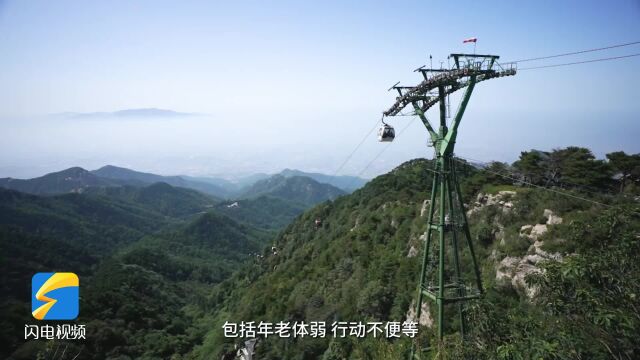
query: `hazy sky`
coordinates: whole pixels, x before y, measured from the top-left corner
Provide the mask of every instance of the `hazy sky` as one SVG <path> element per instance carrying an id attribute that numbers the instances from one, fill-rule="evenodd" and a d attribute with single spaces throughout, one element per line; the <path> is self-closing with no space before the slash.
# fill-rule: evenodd
<path id="1" fill-rule="evenodd" d="M 438 1 L 269 1 L 0 1 L 0 176 L 29 177 L 75 165 L 93 169 L 109 163 L 166 174 L 212 175 L 278 171 L 286 167 L 333 173 L 396 97 L 386 89 L 400 79 L 406 86 L 420 81 L 413 69 L 428 62 L 431 53 L 437 67 L 452 52 L 473 51 L 462 39 L 477 36 L 477 53 L 496 53 L 505 61 L 566 52 L 640 40 L 640 1 Z M 520 72 L 516 76 L 483 83 L 476 88 L 461 127 L 457 149 L 459 156 L 481 160 L 514 161 L 522 150 L 578 145 L 590 147 L 600 157 L 614 149 L 640 153 L 640 105 L 637 87 L 640 82 L 640 57 L 616 61 Z M 372 134 L 340 173 L 372 177 L 414 157 L 431 156 L 423 126 L 417 119 L 368 169 L 362 170 L 384 146 Z M 162 119 L 74 119 L 46 116 L 54 113 L 112 111 L 135 108 L 158 108 L 205 114 L 197 117 Z M 640 52 L 640 45 L 614 50 L 519 65 L 524 67 Z M 403 117 L 390 120 L 400 131 L 411 118 Z"/>

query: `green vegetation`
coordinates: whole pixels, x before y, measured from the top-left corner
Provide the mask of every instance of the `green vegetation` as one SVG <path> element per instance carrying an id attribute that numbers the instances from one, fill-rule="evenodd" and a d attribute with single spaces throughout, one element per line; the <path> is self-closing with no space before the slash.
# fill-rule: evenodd
<path id="1" fill-rule="evenodd" d="M 640 155 L 628 155 L 623 152 L 615 152 L 607 155 L 609 162 L 597 159 L 589 149 L 578 147 L 568 147 L 563 149 L 557 149 L 550 152 L 533 151 L 521 153 L 520 159 L 513 164 L 525 181 L 540 185 L 553 185 L 565 188 L 577 187 L 582 189 L 599 191 L 608 190 L 614 185 L 612 177 L 616 172 L 620 174 L 621 191 L 629 178 L 638 183 L 637 173 L 640 171 Z"/>
<path id="2" fill-rule="evenodd" d="M 121 184 L 117 181 L 99 177 L 86 170 L 79 167 L 73 167 L 62 171 L 51 173 L 41 177 L 27 180 L 8 178 L 0 178 L 0 187 L 20 191 L 26 193 L 44 195 L 59 194 L 73 192 L 78 192 L 87 187 L 106 186 L 117 186 Z"/>
<path id="3" fill-rule="evenodd" d="M 478 252 L 487 293 L 484 298 L 469 305 L 466 312 L 472 319 L 471 346 L 462 346 L 456 333 L 457 322 L 452 315 L 447 336 L 442 344 L 433 341 L 434 329 L 423 328 L 421 343 L 432 347 L 429 357 L 455 359 L 465 358 L 508 359 L 559 358 L 636 358 L 639 351 L 632 334 L 639 333 L 637 285 L 632 283 L 640 274 L 638 267 L 627 265 L 619 276 L 617 255 L 601 256 L 603 251 L 619 254 L 619 244 L 626 241 L 626 265 L 637 254 L 639 221 L 637 204 L 629 198 L 612 197 L 610 190 L 616 185 L 606 162 L 597 160 L 581 149 L 569 148 L 554 151 L 554 169 L 541 162 L 540 179 L 526 178 L 542 186 L 547 182 L 546 174 L 555 174 L 549 185 L 578 197 L 587 197 L 615 209 L 519 184 L 519 172 L 505 164 L 493 163 L 484 171 L 461 164 L 462 187 L 466 197 L 472 200 L 479 191 L 495 195 L 502 191 L 516 191 L 512 210 L 506 212 L 498 205 L 486 206 L 472 216 L 472 236 L 480 242 Z M 404 321 L 415 292 L 418 259 L 407 256 L 411 247 L 421 248 L 419 237 L 426 227 L 420 213 L 422 201 L 427 199 L 431 181 L 430 162 L 417 160 L 404 164 L 390 173 L 379 177 L 351 195 L 307 211 L 274 240 L 278 253 L 241 270 L 215 288 L 209 298 L 211 308 L 219 309 L 204 342 L 193 354 L 200 359 L 232 352 L 237 340 L 224 338 L 221 327 L 225 321 L 327 321 Z M 406 339 L 391 341 L 379 339 L 310 339 L 284 340 L 270 337 L 261 341 L 256 354 L 261 359 L 332 358 L 391 359 L 406 356 L 409 343 Z M 520 233 L 522 225 L 547 223 L 546 208 L 564 217 L 565 222 L 552 226 L 542 238 L 545 251 L 561 252 L 565 261 L 542 261 L 539 266 L 547 271 L 538 276 L 530 276 L 529 285 L 538 287 L 538 295 L 530 300 L 511 287 L 498 284 L 495 279 L 498 262 L 507 256 L 523 257 L 532 252 L 532 241 Z M 579 311 L 573 306 L 557 309 L 558 304 L 573 304 L 577 293 L 585 299 L 585 308 Z M 576 289 L 569 286 L 573 280 L 571 268 L 577 270 Z M 323 226 L 317 230 L 312 224 L 315 218 L 322 218 Z M 585 238 L 600 239 L 606 236 L 611 240 L 597 243 Z M 626 302 L 626 306 L 616 311 L 616 301 Z M 609 285 L 599 279 L 601 275 L 612 279 Z M 608 329 L 601 327 L 604 321 L 611 321 Z M 600 273 L 590 272 L 591 262 Z M 600 313 L 599 317 L 590 317 L 589 313 Z M 611 331 L 624 323 L 624 329 Z M 581 318 L 588 323 L 572 322 Z M 553 340 L 548 334 L 559 334 Z M 449 307 L 445 314 L 454 314 Z"/>
<path id="4" fill-rule="evenodd" d="M 216 204 L 217 199 L 202 194 L 196 191 L 184 188 L 174 187 L 166 183 L 156 183 L 142 188 L 129 186 L 90 188 L 86 190 L 86 194 L 98 195 L 102 195 L 112 199 L 119 199 L 126 202 L 140 205 L 154 210 L 166 216 L 173 217 L 187 217 L 202 213 L 212 207 Z"/>
<path id="5" fill-rule="evenodd" d="M 144 357 L 166 358 L 173 354 L 184 354 L 197 344 L 205 332 L 194 325 L 205 316 L 204 299 L 212 286 L 226 278 L 243 263 L 260 252 L 268 240 L 268 232 L 237 223 L 228 217 L 211 212 L 212 200 L 206 195 L 160 183 L 142 188 L 124 187 L 94 188 L 80 194 L 41 197 L 0 189 L 0 267 L 2 288 L 5 296 L 0 304 L 2 336 L 7 345 L 0 350 L 0 355 L 7 356 L 16 349 L 16 358 L 33 359 L 38 352 L 50 355 L 40 342 L 25 343 L 21 336 L 24 325 L 34 322 L 30 314 L 30 278 L 35 272 L 68 271 L 76 272 L 81 278 L 81 313 L 78 321 L 88 325 L 88 341 L 83 344 L 82 356 L 77 359 L 101 359 L 109 357 L 137 358 Z"/>
<path id="6" fill-rule="evenodd" d="M 626 185 L 630 181 L 637 184 L 640 180 L 640 154 L 628 155 L 621 151 L 620 151 L 607 154 L 607 157 L 613 170 L 619 172 L 620 178 L 620 193 L 624 193 Z"/>
<path id="7" fill-rule="evenodd" d="M 249 199 L 267 195 L 296 203 L 308 207 L 327 200 L 332 200 L 346 193 L 332 185 L 320 183 L 308 177 L 298 176 L 287 177 L 282 175 L 275 175 L 266 179 L 258 181 L 239 195 L 238 198 Z"/>
<path id="8" fill-rule="evenodd" d="M 361 178 L 353 176 L 334 176 L 317 173 L 309 173 L 291 169 L 286 169 L 278 174 L 286 177 L 301 176 L 308 177 L 320 183 L 329 184 L 349 193 L 365 185 L 367 181 Z"/>
<path id="9" fill-rule="evenodd" d="M 550 261 L 543 264 L 544 273 L 530 276 L 528 282 L 539 286 L 540 294 L 531 302 L 524 302 L 492 288 L 483 300 L 475 304 L 471 310 L 474 326 L 470 343 L 474 345 L 465 352 L 460 348 L 448 352 L 441 358 L 458 359 L 465 356 L 481 359 L 636 359 L 640 354 L 637 337 L 640 327 L 638 301 L 640 266 L 636 258 L 640 248 L 638 236 L 640 229 L 640 220 L 637 213 L 631 215 L 619 210 L 606 210 L 584 215 L 567 226 L 560 227 L 567 237 L 565 244 L 578 252 L 560 262 Z"/>
<path id="10" fill-rule="evenodd" d="M 222 213 L 239 222 L 250 224 L 259 228 L 274 230 L 282 229 L 305 210 L 307 206 L 280 198 L 266 195 L 263 195 L 256 198 L 225 202 L 218 205 L 217 210 Z"/>
<path id="11" fill-rule="evenodd" d="M 143 187 L 88 187 L 82 193 L 43 197 L 0 189 L 0 275 L 5 296 L 0 303 L 1 335 L 7 345 L 0 348 L 0 356 L 28 359 L 51 356 L 57 342 L 23 342 L 22 326 L 32 323 L 28 298 L 31 274 L 40 271 L 74 271 L 81 276 L 81 323 L 87 324 L 87 341 L 73 343 L 68 351 L 81 352 L 77 359 L 231 359 L 242 339 L 223 338 L 223 322 L 258 321 L 405 321 L 414 297 L 426 220 L 422 212 L 432 184 L 431 160 L 412 160 L 349 195 L 334 197 L 333 189 L 291 177 L 258 184 L 245 200 L 221 203 L 195 191 L 159 184 Z M 640 265 L 635 258 L 640 251 L 639 187 L 633 155 L 611 153 L 606 161 L 595 159 L 587 149 L 570 147 L 549 152 L 524 152 L 516 164 L 492 163 L 479 170 L 461 160 L 457 165 L 487 295 L 467 305 L 466 312 L 472 326 L 464 347 L 458 335 L 454 308 L 444 308 L 448 321 L 444 342 L 436 342 L 433 327 L 421 326 L 420 343 L 431 348 L 427 358 L 450 359 L 632 359 L 640 357 L 636 336 L 640 331 Z M 257 359 L 399 359 L 407 355 L 412 343 L 407 338 L 283 339 L 271 337 L 258 342 Z M 543 252 L 553 254 L 534 264 L 540 271 L 529 273 L 520 285 L 496 279 L 501 261 L 508 257 L 520 261 Z M 540 187 L 571 194 L 568 198 Z M 313 203 L 319 204 L 304 212 Z"/>
<path id="12" fill-rule="evenodd" d="M 148 185 L 156 183 L 165 183 L 177 187 L 187 188 L 203 192 L 212 196 L 220 198 L 229 196 L 231 192 L 227 187 L 215 183 L 206 179 L 200 179 L 183 176 L 164 176 L 148 173 L 140 172 L 129 169 L 108 165 L 96 170 L 91 171 L 91 173 L 103 179 L 107 179 L 112 181 L 116 181 L 122 184 L 133 185 Z"/>

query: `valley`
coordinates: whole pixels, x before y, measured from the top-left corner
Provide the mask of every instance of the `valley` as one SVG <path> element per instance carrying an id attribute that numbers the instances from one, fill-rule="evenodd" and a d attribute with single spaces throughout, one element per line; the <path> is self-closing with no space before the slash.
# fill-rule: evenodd
<path id="1" fill-rule="evenodd" d="M 1 303 L 3 338 L 7 340 L 4 356 L 18 360 L 51 353 L 53 344 L 34 341 L 23 343 L 19 330 L 30 321 L 29 304 L 25 299 L 31 274 L 38 271 L 75 271 L 82 279 L 81 322 L 87 324 L 87 342 L 70 344 L 69 351 L 80 353 L 79 359 L 192 359 L 233 358 L 241 339 L 224 338 L 221 325 L 227 321 L 373 321 L 403 321 L 414 318 L 416 274 L 423 245 L 426 206 L 432 177 L 430 160 L 415 159 L 371 181 L 351 194 L 307 177 L 277 175 L 251 183 L 237 198 L 223 199 L 207 193 L 162 182 L 147 184 L 138 175 L 105 181 L 74 169 L 76 188 L 60 187 L 60 175 L 21 182 L 22 189 L 42 192 L 38 195 L 0 188 L 0 244 L 2 251 L 2 287 L 8 295 Z M 634 316 L 639 269 L 633 258 L 639 248 L 638 179 L 631 175 L 620 194 L 619 181 L 614 178 L 616 162 L 595 159 L 586 149 L 568 148 L 549 153 L 561 164 L 553 187 L 536 188 L 512 179 L 530 179 L 541 184 L 549 182 L 546 157 L 531 158 L 526 151 L 515 164 L 491 163 L 479 168 L 460 159 L 458 167 L 464 199 L 471 199 L 466 208 L 487 294 L 464 310 L 475 322 L 469 335 L 477 346 L 470 350 L 458 347 L 454 321 L 443 344 L 433 343 L 433 308 L 425 302 L 420 320 L 419 341 L 428 346 L 439 346 L 440 358 L 459 359 L 471 350 L 476 358 L 511 358 L 527 349 L 536 349 L 535 358 L 561 354 L 566 357 L 607 358 L 609 350 L 635 356 L 633 335 L 640 325 Z M 271 337 L 257 341 L 256 356 L 261 359 L 304 358 L 332 359 L 351 358 L 373 359 L 402 358 L 411 346 L 410 339 L 299 338 L 294 340 Z M 590 338 L 602 330 L 608 335 L 597 337 L 608 346 L 595 345 Z M 551 330 L 559 334 L 553 341 L 544 335 Z M 536 324 L 523 329 L 522 323 Z"/>
<path id="2" fill-rule="evenodd" d="M 640 107 L 636 85 L 640 80 L 640 1 L 533 1 L 485 3 L 474 1 L 158 1 L 0 0 L 0 317 L 0 359 L 19 360 L 640 360 Z"/>
<path id="3" fill-rule="evenodd" d="M 75 168 L 29 180 L 8 180 L 2 184 L 21 191 L 0 188 L 0 244 L 2 259 L 2 287 L 7 295 L 0 306 L 3 323 L 3 337 L 8 343 L 3 357 L 13 353 L 12 358 L 30 358 L 44 349 L 35 342 L 23 344 L 18 330 L 29 320 L 29 304 L 23 295 L 29 292 L 30 275 L 39 271 L 75 271 L 83 280 L 82 314 L 78 320 L 89 324 L 89 336 L 98 341 L 86 344 L 83 351 L 108 357 L 112 354 L 155 354 L 184 353 L 198 342 L 206 330 L 194 328 L 206 315 L 203 307 L 211 287 L 227 278 L 243 264 L 261 256 L 274 234 L 310 206 L 344 194 L 342 190 L 306 177 L 285 177 L 277 175 L 268 183 L 247 184 L 236 200 L 224 200 L 179 177 L 167 177 L 120 168 L 105 167 L 93 172 Z M 155 341 L 163 342 L 164 350 L 157 350 Z M 104 349 L 119 342 L 123 343 L 108 351 Z M 150 344 L 147 340 L 151 333 L 156 340 Z M 128 322 L 136 316 L 136 324 Z M 229 203 L 239 204 L 231 209 Z"/>

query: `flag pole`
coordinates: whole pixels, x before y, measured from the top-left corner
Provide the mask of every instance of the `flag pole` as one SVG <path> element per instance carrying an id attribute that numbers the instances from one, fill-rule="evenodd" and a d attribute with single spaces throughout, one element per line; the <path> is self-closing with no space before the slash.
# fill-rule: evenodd
<path id="1" fill-rule="evenodd" d="M 477 54 L 476 53 L 476 48 L 477 38 L 475 37 L 471 37 L 473 38 L 468 38 L 464 40 L 463 39 L 463 44 L 470 43 L 471 41 L 474 45 L 473 55 Z"/>

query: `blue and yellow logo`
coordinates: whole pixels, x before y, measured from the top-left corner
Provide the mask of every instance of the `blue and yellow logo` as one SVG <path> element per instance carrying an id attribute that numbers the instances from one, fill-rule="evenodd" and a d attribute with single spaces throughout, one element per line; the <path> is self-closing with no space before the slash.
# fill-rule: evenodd
<path id="1" fill-rule="evenodd" d="M 79 279 L 76 274 L 60 272 L 61 273 L 36 273 L 32 278 L 32 314 L 35 319 L 42 320 L 71 320 L 76 319 L 79 313 Z"/>

